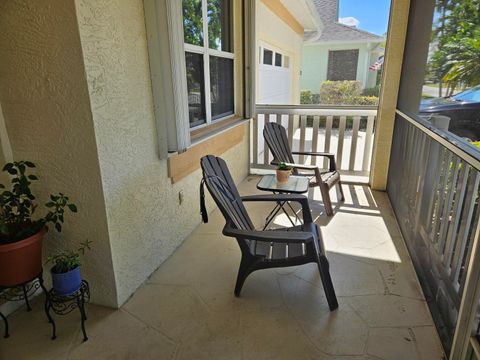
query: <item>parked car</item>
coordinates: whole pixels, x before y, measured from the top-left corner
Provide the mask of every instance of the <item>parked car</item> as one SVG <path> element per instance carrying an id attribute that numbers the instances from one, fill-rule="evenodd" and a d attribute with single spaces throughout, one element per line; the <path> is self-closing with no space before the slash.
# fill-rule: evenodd
<path id="1" fill-rule="evenodd" d="M 419 115 L 426 116 L 435 114 L 444 115 L 450 118 L 449 128 L 448 130 L 457 135 L 468 139 L 471 141 L 476 141 L 480 140 L 480 84 L 474 87 L 452 96 L 429 99 L 422 101 L 420 106 Z"/>

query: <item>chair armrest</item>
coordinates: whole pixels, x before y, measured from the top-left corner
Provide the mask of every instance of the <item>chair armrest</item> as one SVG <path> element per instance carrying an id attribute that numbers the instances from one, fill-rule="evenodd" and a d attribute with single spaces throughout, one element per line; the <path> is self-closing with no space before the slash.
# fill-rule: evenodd
<path id="1" fill-rule="evenodd" d="M 307 243 L 313 241 L 314 235 L 308 232 L 292 231 L 270 231 L 248 230 L 244 230 L 232 228 L 227 225 L 223 229 L 222 233 L 226 236 L 234 237 L 244 239 L 268 242 L 285 243 L 290 243 L 295 241 Z"/>
<path id="2" fill-rule="evenodd" d="M 323 156 L 329 158 L 329 170 L 332 171 L 336 171 L 337 169 L 336 167 L 335 156 L 333 153 L 319 152 L 292 152 L 293 155 L 300 155 L 319 156 Z"/>
<path id="3" fill-rule="evenodd" d="M 272 202 L 287 201 L 300 203 L 302 208 L 303 222 L 305 223 L 309 223 L 313 222 L 308 202 L 308 198 L 302 195 L 292 194 L 269 194 L 267 195 L 255 195 L 245 196 L 241 197 L 243 202 L 259 202 L 263 201 Z"/>
<path id="4" fill-rule="evenodd" d="M 282 163 L 289 167 L 299 169 L 305 170 L 309 170 L 314 171 L 318 167 L 314 165 L 299 164 L 291 163 L 284 163 L 286 162 Z M 269 164 L 274 165 L 279 165 L 280 163 L 281 162 L 273 161 Z"/>
<path id="5" fill-rule="evenodd" d="M 295 155 L 306 155 L 317 156 L 334 157 L 334 155 L 333 153 L 321 152 L 313 152 L 303 151 L 293 152 L 292 150 L 292 154 Z"/>

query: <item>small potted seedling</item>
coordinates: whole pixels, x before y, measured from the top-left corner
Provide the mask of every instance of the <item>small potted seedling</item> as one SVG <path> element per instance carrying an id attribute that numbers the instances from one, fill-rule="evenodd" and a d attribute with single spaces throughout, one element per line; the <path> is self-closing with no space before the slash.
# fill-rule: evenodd
<path id="1" fill-rule="evenodd" d="M 282 163 L 279 164 L 276 171 L 276 178 L 278 183 L 283 184 L 287 183 L 289 179 L 289 177 L 292 171 L 292 168 L 282 162 Z"/>
<path id="2" fill-rule="evenodd" d="M 80 246 L 76 251 L 70 250 L 64 250 L 48 257 L 47 263 L 52 263 L 53 267 L 51 269 L 52 283 L 53 287 L 57 294 L 67 296 L 72 294 L 79 290 L 82 283 L 82 279 L 80 269 L 81 262 L 80 257 L 84 255 L 86 250 L 90 250 L 91 241 L 88 240 L 80 244 Z"/>

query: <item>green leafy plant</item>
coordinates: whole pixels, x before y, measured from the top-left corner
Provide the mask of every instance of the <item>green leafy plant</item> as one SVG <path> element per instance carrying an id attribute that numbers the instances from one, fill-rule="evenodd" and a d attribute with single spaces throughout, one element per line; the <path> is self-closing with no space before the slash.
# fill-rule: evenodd
<path id="1" fill-rule="evenodd" d="M 325 81 L 321 84 L 320 91 L 320 104 L 339 105 L 378 105 L 378 96 L 374 95 L 377 90 L 376 88 L 365 89 L 362 96 L 361 85 L 359 81 Z"/>
<path id="2" fill-rule="evenodd" d="M 91 250 L 90 244 L 91 246 L 92 241 L 86 240 L 85 242 L 81 243 L 79 248 L 76 251 L 72 250 L 65 250 L 53 255 L 49 256 L 46 263 L 50 263 L 54 264 L 52 271 L 56 273 L 65 273 L 72 270 L 81 265 L 80 257 L 84 255 L 86 250 Z"/>
<path id="3" fill-rule="evenodd" d="M 70 202 L 68 197 L 61 193 L 50 195 L 50 200 L 44 205 L 48 210 L 45 216 L 34 219 L 34 215 L 37 208 L 36 199 L 31 190 L 31 186 L 33 182 L 38 180 L 37 176 L 28 172 L 33 168 L 35 168 L 35 164 L 29 161 L 20 161 L 16 162 L 7 163 L 2 170 L 10 175 L 11 181 L 10 189 L 7 189 L 5 185 L 0 184 L 0 189 L 4 189 L 0 194 L 0 244 L 12 243 L 26 238 L 51 225 L 59 232 L 61 232 L 66 209 L 76 214 L 77 210 L 77 206 Z"/>
<path id="4" fill-rule="evenodd" d="M 278 165 L 277 169 L 283 171 L 288 171 L 292 170 L 292 168 L 284 163 L 283 162 Z"/>
<path id="5" fill-rule="evenodd" d="M 364 88 L 362 92 L 362 96 L 377 97 L 379 97 L 380 91 L 380 85 L 376 85 L 375 87 L 368 88 Z"/>

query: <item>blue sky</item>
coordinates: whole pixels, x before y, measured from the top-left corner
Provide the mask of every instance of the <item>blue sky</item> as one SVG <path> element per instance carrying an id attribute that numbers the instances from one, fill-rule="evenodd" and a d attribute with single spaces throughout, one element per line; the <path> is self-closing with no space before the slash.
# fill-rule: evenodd
<path id="1" fill-rule="evenodd" d="M 382 36 L 387 30 L 389 12 L 390 4 L 390 0 L 339 0 L 339 18 L 348 17 L 355 17 L 360 23 L 358 27 L 362 29 Z"/>

